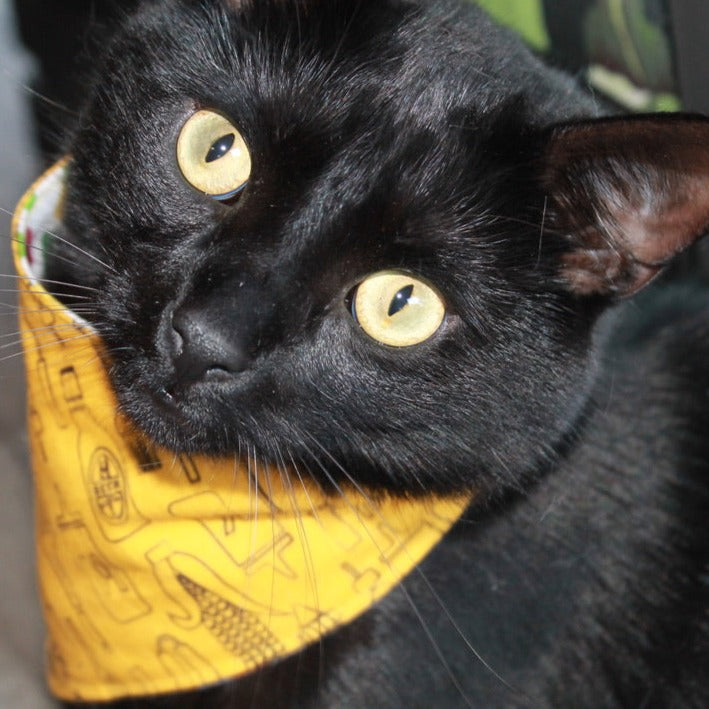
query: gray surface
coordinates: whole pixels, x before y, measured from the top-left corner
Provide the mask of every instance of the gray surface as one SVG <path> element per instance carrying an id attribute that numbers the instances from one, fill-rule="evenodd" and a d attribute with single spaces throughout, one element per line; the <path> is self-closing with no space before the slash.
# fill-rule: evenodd
<path id="1" fill-rule="evenodd" d="M 709 114 L 709 71 L 706 64 L 709 53 L 707 46 L 707 29 L 709 25 L 709 3 L 705 0 L 671 0 L 670 4 L 676 45 L 675 56 L 681 92 L 684 106 L 687 110 L 703 112 Z"/>
<path id="2" fill-rule="evenodd" d="M 43 675 L 43 631 L 35 586 L 31 486 L 27 463 L 23 390 L 22 362 L 18 356 L 6 358 L 17 351 L 16 340 L 16 319 L 10 307 L 14 300 L 13 293 L 0 292 L 0 709 L 43 709 L 56 706 L 47 696 Z M 0 174 L 0 274 L 12 274 L 9 249 L 10 219 L 5 210 L 11 211 L 24 189 L 41 169 L 31 142 L 28 91 L 23 88 L 32 68 L 13 35 L 14 25 L 9 0 L 0 0 Z M 2 276 L 0 280 L 0 290 L 15 288 L 13 279 Z"/>

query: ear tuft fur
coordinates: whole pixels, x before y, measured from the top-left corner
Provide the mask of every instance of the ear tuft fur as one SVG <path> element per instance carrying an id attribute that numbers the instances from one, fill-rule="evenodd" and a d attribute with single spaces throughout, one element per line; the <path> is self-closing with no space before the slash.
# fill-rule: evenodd
<path id="1" fill-rule="evenodd" d="M 547 147 L 543 183 L 549 197 L 554 227 L 568 239 L 571 248 L 562 258 L 561 272 L 572 291 L 582 295 L 630 295 L 644 286 L 677 254 L 709 230 L 709 118 L 681 115 L 655 115 L 597 120 L 555 128 Z"/>

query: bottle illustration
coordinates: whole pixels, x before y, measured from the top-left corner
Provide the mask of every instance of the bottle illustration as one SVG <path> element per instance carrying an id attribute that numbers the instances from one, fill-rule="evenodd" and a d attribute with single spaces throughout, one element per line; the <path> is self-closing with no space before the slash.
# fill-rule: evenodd
<path id="1" fill-rule="evenodd" d="M 60 382 L 63 400 L 77 429 L 77 453 L 86 493 L 94 516 L 103 535 L 111 542 L 119 542 L 134 534 L 150 522 L 138 510 L 131 496 L 127 468 L 122 455 L 123 449 L 106 427 L 102 426 L 87 405 L 78 375 L 73 365 L 61 369 Z"/>
<path id="2" fill-rule="evenodd" d="M 39 393 L 43 400 L 42 410 L 50 412 L 59 428 L 65 428 L 69 425 L 69 421 L 58 400 L 51 380 L 48 361 L 44 351 L 64 346 L 62 337 L 58 330 L 62 325 L 55 323 L 55 317 L 53 312 L 42 309 L 41 301 L 23 285 L 23 297 L 27 299 L 27 304 L 23 309 L 22 316 L 24 328 L 25 347 L 33 353 L 36 360 L 34 377 L 28 377 L 28 383 L 30 387 L 35 386 L 39 389 Z"/>
<path id="3" fill-rule="evenodd" d="M 61 518 L 56 521 L 59 534 L 52 533 L 47 540 L 43 542 L 46 548 L 51 550 L 52 563 L 59 579 L 69 597 L 83 597 L 84 602 L 90 601 L 92 606 L 102 608 L 104 613 L 120 624 L 127 624 L 151 612 L 151 607 L 142 597 L 125 571 L 119 568 L 103 555 L 80 518 Z M 74 579 L 82 579 L 81 594 L 75 587 Z"/>

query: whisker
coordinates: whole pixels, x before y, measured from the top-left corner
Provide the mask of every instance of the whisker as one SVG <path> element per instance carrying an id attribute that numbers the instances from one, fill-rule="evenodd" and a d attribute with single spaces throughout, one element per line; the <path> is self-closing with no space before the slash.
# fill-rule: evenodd
<path id="1" fill-rule="evenodd" d="M 51 256 L 52 260 L 60 261 L 71 266 L 75 265 L 75 260 L 61 253 L 55 251 L 51 251 L 36 243 L 29 244 L 16 237 L 10 237 L 10 242 L 18 243 L 33 251 L 37 251 Z"/>
<path id="2" fill-rule="evenodd" d="M 85 290 L 90 290 L 98 293 L 102 292 L 98 288 L 91 286 L 75 284 L 70 282 L 49 279 L 41 278 L 41 283 L 46 283 L 65 286 Z M 27 280 L 28 277 L 17 274 L 10 274 L 0 273 L 0 278 L 8 278 L 20 280 Z"/>
<path id="3" fill-rule="evenodd" d="M 258 469 L 254 466 L 255 460 L 251 454 L 250 448 L 247 443 L 247 464 L 249 480 L 253 479 L 254 494 L 253 498 L 254 506 L 253 512 L 250 516 L 253 520 L 253 524 L 251 530 L 251 549 L 249 562 L 252 563 L 256 555 L 257 534 L 258 522 L 259 500 L 260 494 L 258 478 Z M 255 457 L 255 449 L 254 454 Z"/>
<path id="4" fill-rule="evenodd" d="M 54 346 L 68 342 L 84 339 L 89 339 L 93 337 L 92 333 L 86 333 L 75 337 L 63 339 L 62 341 L 57 341 L 43 344 L 39 346 L 25 350 L 24 348 L 17 352 L 0 358 L 0 363 L 23 355 L 23 353 L 28 353 L 42 350 L 48 347 Z"/>
<path id="5" fill-rule="evenodd" d="M 32 96 L 39 99 L 44 103 L 63 112 L 75 117 L 78 117 L 79 114 L 75 111 L 60 103 L 37 91 L 30 86 L 17 79 L 8 69 L 3 67 L 1 70 L 5 77 L 11 82 Z"/>
<path id="6" fill-rule="evenodd" d="M 323 526 L 322 521 L 321 521 L 306 485 L 303 477 L 292 455 L 289 450 L 288 454 L 292 464 L 292 468 L 295 472 L 300 482 L 309 505 L 312 511 L 313 516 L 321 527 Z"/>
<path id="7" fill-rule="evenodd" d="M 359 485 L 339 462 L 330 453 L 319 441 L 306 432 L 306 434 L 312 441 L 330 460 L 338 469 L 353 485 L 357 491 L 367 502 L 373 509 L 376 509 L 376 505 L 370 495 Z M 340 492 L 340 488 L 338 487 L 338 492 Z"/>
<path id="8" fill-rule="evenodd" d="M 50 236 L 60 242 L 74 249 L 81 254 L 94 261 L 112 273 L 117 273 L 114 268 L 90 252 L 83 249 L 76 244 L 53 232 L 47 231 Z"/>
<path id="9" fill-rule="evenodd" d="M 247 482 L 248 490 L 249 512 L 249 516 L 251 516 L 252 502 L 252 480 L 251 476 L 249 459 L 248 454 L 248 446 L 247 448 L 246 460 L 247 464 Z M 242 441 L 239 436 L 238 445 L 238 449 L 239 457 L 241 460 L 242 454 Z"/>
<path id="10" fill-rule="evenodd" d="M 418 608 L 415 602 L 406 588 L 403 578 L 398 585 L 426 636 L 442 666 L 466 705 L 473 709 L 473 705 L 467 697 L 463 688 L 446 659 L 428 624 Z M 309 449 L 305 443 L 301 441 L 316 463 L 350 509 L 358 518 L 363 528 L 393 574 L 398 577 L 390 562 L 388 561 L 384 552 L 361 517 L 356 507 L 351 502 L 345 492 L 318 458 Z M 324 447 L 313 437 L 306 433 L 309 439 L 313 441 L 321 450 L 331 457 Z M 333 460 L 341 471 L 345 474 L 350 482 L 354 482 L 351 476 L 337 462 Z M 369 496 L 365 496 L 366 501 L 371 504 Z"/>
<path id="11" fill-rule="evenodd" d="M 307 535 L 307 531 L 303 523 L 301 510 L 299 509 L 293 486 L 289 476 L 287 467 L 279 449 L 275 448 L 276 456 L 278 462 L 277 466 L 284 489 L 286 489 L 291 507 L 294 515 L 303 553 L 306 572 L 313 596 L 315 606 L 319 612 L 321 607 L 317 585 L 317 580 L 312 552 Z"/>
<path id="12" fill-rule="evenodd" d="M 438 606 L 443 612 L 456 633 L 479 662 L 499 681 L 509 690 L 520 695 L 520 691 L 503 678 L 484 658 L 468 639 L 460 626 L 448 609 L 442 599 L 418 564 L 413 569 L 423 581 Z M 307 434 L 310 439 L 327 455 L 359 493 L 363 495 L 371 510 L 380 520 L 384 521 L 378 508 L 346 469 L 335 459 L 329 453 L 315 438 Z M 404 586 L 403 590 L 419 620 L 423 621 L 413 601 Z M 460 691 L 462 690 L 457 681 L 453 677 L 456 688 Z M 332 478 L 326 470 L 321 467 L 332 483 Z M 434 641 L 434 650 L 438 653 L 440 649 Z M 429 630 L 424 623 L 424 630 L 429 636 Z M 408 552 L 404 546 L 404 553 Z M 463 699 L 467 701 L 466 697 L 462 695 Z"/>
<path id="13" fill-rule="evenodd" d="M 435 589 L 426 575 L 417 564 L 413 569 L 421 579 L 452 626 L 457 634 L 469 650 L 482 665 L 500 682 L 509 690 L 514 693 L 521 694 L 520 690 L 513 686 L 498 673 L 471 643 L 454 617 L 450 612 L 443 600 Z"/>
<path id="14" fill-rule="evenodd" d="M 67 307 L 53 308 L 28 308 L 16 304 L 0 302 L 0 307 L 5 308 L 12 311 L 4 313 L 0 312 L 0 317 L 17 317 L 18 314 L 35 314 L 44 313 L 67 312 Z M 70 310 L 76 313 L 89 312 L 98 312 L 97 306 L 85 303 L 73 305 Z"/>
<path id="15" fill-rule="evenodd" d="M 232 474 L 232 488 L 236 488 L 238 480 L 240 457 L 238 453 L 235 453 L 233 457 Z M 228 501 L 227 508 L 227 516 L 231 516 L 231 509 L 232 501 L 231 496 Z M 226 430 L 226 423 L 224 427 Z M 216 471 L 214 475 L 216 478 Z"/>
<path id="16" fill-rule="evenodd" d="M 288 450 L 288 456 L 292 464 L 292 469 L 295 471 L 312 512 L 313 517 L 320 527 L 324 528 L 323 523 L 312 500 L 304 479 L 290 450 Z M 317 686 L 319 689 L 322 685 L 324 674 L 324 644 L 323 635 L 319 632 L 318 643 L 318 659 L 317 682 Z M 317 593 L 317 583 L 315 580 L 314 585 L 314 589 L 316 593 L 316 606 L 320 611 L 319 593 Z M 311 480 L 317 484 L 321 489 L 321 493 L 324 494 L 321 485 L 311 476 Z M 313 567 L 313 575 L 315 575 L 315 570 Z M 292 483 L 291 484 L 291 490 L 293 490 Z"/>
<path id="17" fill-rule="evenodd" d="M 48 294 L 58 300 L 57 296 L 50 291 L 45 290 L 17 289 L 19 288 L 11 289 L 4 289 L 0 288 L 0 293 L 6 293 L 17 294 L 26 293 L 34 295 L 46 295 Z M 71 295 L 72 299 L 91 301 L 93 297 L 86 295 L 87 296 L 76 294 L 78 295 Z"/>
<path id="18" fill-rule="evenodd" d="M 263 476 L 268 494 L 270 510 L 271 528 L 271 557 L 271 587 L 267 627 L 271 628 L 271 623 L 273 615 L 274 602 L 275 596 L 276 574 L 277 563 L 276 554 L 276 546 L 275 542 L 276 536 L 276 528 L 275 524 L 276 508 L 274 503 L 274 499 L 269 469 L 264 471 Z"/>
<path id="19" fill-rule="evenodd" d="M 24 352 L 21 350 L 17 352 L 10 355 L 6 355 L 2 357 L 0 357 L 0 363 L 1 363 L 15 359 L 23 356 Z"/>
<path id="20" fill-rule="evenodd" d="M 12 332 L 4 333 L 0 334 L 0 339 L 12 338 L 16 338 L 21 335 L 25 334 L 29 335 L 39 333 L 55 330 L 72 330 L 76 327 L 71 323 L 60 323 L 41 327 L 29 328 L 25 330 L 19 330 Z M 22 339 L 19 339 L 18 342 L 22 342 Z"/>
<path id="21" fill-rule="evenodd" d="M 74 249 L 81 254 L 94 261 L 107 270 L 116 273 L 115 269 L 103 261 L 93 254 L 83 249 L 74 243 L 68 240 L 56 233 L 48 229 L 43 230 L 54 239 Z M 1 212 L 13 217 L 13 212 L 4 208 L 0 207 L 0 212 Z M 13 241 L 19 241 L 18 239 L 13 237 Z M 32 244 L 30 248 L 35 248 Z"/>
<path id="22" fill-rule="evenodd" d="M 539 267 L 541 260 L 543 241 L 546 220 L 547 216 L 548 202 L 548 196 L 545 195 L 544 199 L 543 210 L 540 228 L 538 244 L 537 262 L 535 268 Z"/>
<path id="23" fill-rule="evenodd" d="M 71 324 L 59 324 L 38 328 L 33 328 L 26 331 L 26 333 L 29 336 L 33 334 L 55 330 L 73 330 L 74 326 Z M 0 350 L 9 348 L 15 346 L 24 342 L 26 340 L 22 337 L 17 337 L 26 334 L 22 331 L 16 331 L 18 332 L 4 334 L 0 335 L 0 339 L 9 337 L 16 338 L 13 342 L 0 344 Z M 56 344 L 52 342 L 44 344 Z"/>

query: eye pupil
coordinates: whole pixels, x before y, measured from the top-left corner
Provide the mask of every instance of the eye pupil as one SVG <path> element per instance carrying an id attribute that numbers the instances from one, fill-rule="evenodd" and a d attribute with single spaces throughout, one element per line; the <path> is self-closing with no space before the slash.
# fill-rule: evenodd
<path id="1" fill-rule="evenodd" d="M 239 192 L 248 182 L 251 171 L 251 158 L 248 146 L 238 128 L 228 118 L 216 111 L 205 109 L 193 113 L 186 121 L 180 131 L 175 144 L 177 165 L 182 175 L 192 188 L 214 199 L 226 201 Z"/>
<path id="2" fill-rule="evenodd" d="M 228 134 L 221 137 L 213 143 L 208 152 L 205 159 L 205 162 L 210 163 L 215 161 L 221 158 L 233 147 L 236 137 L 234 133 Z"/>
<path id="3" fill-rule="evenodd" d="M 372 274 L 360 282 L 353 291 L 351 306 L 353 318 L 364 332 L 374 340 L 384 345 L 395 347 L 408 347 L 420 344 L 432 337 L 439 329 L 445 318 L 446 313 L 444 301 L 434 288 L 422 279 L 392 270 L 384 270 Z"/>
<path id="4" fill-rule="evenodd" d="M 405 308 L 408 304 L 414 289 L 414 285 L 410 284 L 400 289 L 395 295 L 391 302 L 387 313 L 390 318 Z"/>

